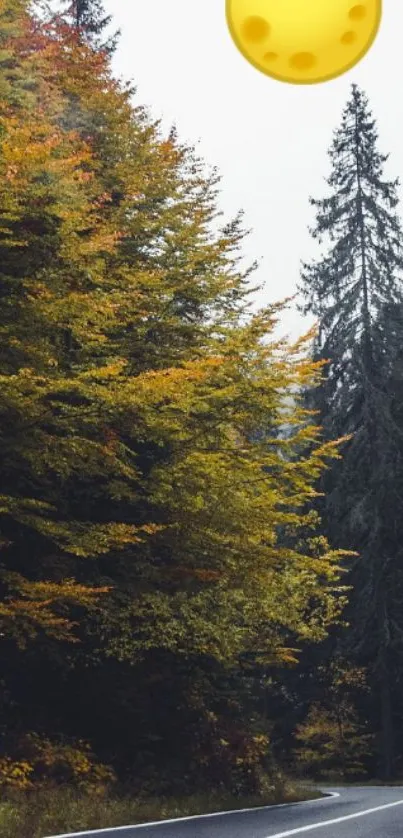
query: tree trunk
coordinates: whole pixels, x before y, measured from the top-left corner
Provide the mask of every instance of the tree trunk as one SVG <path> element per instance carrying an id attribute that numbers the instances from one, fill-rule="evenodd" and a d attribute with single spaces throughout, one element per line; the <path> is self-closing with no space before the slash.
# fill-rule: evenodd
<path id="1" fill-rule="evenodd" d="M 382 664 L 380 675 L 381 732 L 381 779 L 388 782 L 392 777 L 393 771 L 393 726 L 391 700 L 390 681 L 388 669 L 386 662 Z"/>

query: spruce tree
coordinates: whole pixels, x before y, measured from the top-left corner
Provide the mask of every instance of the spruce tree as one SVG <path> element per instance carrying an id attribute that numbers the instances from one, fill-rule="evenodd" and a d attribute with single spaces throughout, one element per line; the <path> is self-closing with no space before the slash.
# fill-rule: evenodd
<path id="1" fill-rule="evenodd" d="M 393 683 L 403 666 L 401 651 L 403 616 L 395 594 L 402 587 L 401 550 L 397 533 L 397 524 L 402 512 L 398 488 L 401 481 L 402 423 L 398 421 L 393 402 L 392 368 L 396 370 L 401 330 L 398 326 L 403 297 L 401 274 L 403 266 L 402 233 L 397 213 L 397 181 L 386 180 L 383 171 L 387 157 L 378 151 L 376 126 L 365 94 L 354 85 L 330 150 L 331 174 L 328 182 L 331 193 L 321 200 L 310 200 L 316 211 L 316 223 L 312 236 L 327 248 L 317 261 L 303 265 L 301 289 L 304 299 L 303 312 L 313 314 L 318 320 L 318 332 L 314 345 L 314 359 L 328 361 L 321 386 L 308 394 L 309 405 L 317 410 L 326 438 L 351 434 L 343 449 L 343 458 L 321 481 L 327 495 L 324 506 L 328 537 L 344 548 L 356 550 L 359 555 L 352 565 L 349 580 L 353 588 L 350 598 L 348 645 L 360 662 L 370 668 L 374 696 L 378 703 L 373 709 L 380 735 L 382 772 L 386 778 L 391 775 L 393 763 L 392 745 Z"/>
<path id="2" fill-rule="evenodd" d="M 102 40 L 104 31 L 110 26 L 113 16 L 105 14 L 102 0 L 66 0 L 68 19 L 76 29 L 87 41 L 98 49 L 102 49 L 110 54 L 114 52 L 116 48 L 118 38 L 120 33 L 118 31 L 113 35 L 108 37 L 106 41 Z"/>

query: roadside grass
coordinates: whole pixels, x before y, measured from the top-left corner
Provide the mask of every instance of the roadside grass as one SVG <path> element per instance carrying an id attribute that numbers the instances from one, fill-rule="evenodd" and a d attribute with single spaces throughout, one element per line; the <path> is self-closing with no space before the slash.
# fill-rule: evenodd
<path id="1" fill-rule="evenodd" d="M 398 779 L 387 781 L 376 779 L 366 779 L 361 781 L 347 782 L 344 780 L 337 781 L 337 785 L 341 787 L 403 787 L 403 777 L 402 779 Z M 329 781 L 325 781 L 324 785 L 329 785 Z"/>
<path id="2" fill-rule="evenodd" d="M 0 802 L 0 838 L 48 838 L 66 833 L 138 824 L 146 822 L 237 809 L 294 802 L 322 797 L 312 784 L 283 781 L 280 786 L 260 796 L 240 798 L 229 794 L 203 794 L 180 798 L 159 798 L 137 799 L 128 793 L 120 795 L 116 793 L 101 797 L 97 794 L 81 793 L 67 787 L 10 794 Z"/>

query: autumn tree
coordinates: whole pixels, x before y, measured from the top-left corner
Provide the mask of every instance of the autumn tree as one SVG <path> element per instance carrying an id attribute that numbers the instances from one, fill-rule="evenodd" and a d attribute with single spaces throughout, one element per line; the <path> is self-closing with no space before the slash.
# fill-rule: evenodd
<path id="1" fill-rule="evenodd" d="M 338 565 L 340 556 L 316 535 L 318 519 L 309 507 L 315 495 L 313 485 L 338 447 L 332 442 L 323 445 L 312 419 L 300 403 L 286 400 L 290 390 L 307 388 L 319 374 L 319 366 L 305 359 L 304 342 L 294 347 L 273 340 L 276 306 L 248 316 L 250 271 L 241 269 L 242 218 L 217 226 L 217 179 L 174 134 L 164 137 L 143 108 L 132 106 L 131 90 L 111 78 L 108 55 L 76 35 L 74 22 L 35 17 L 21 4 L 10 28 L 11 1 L 0 20 L 8 53 L 2 84 L 10 93 L 1 116 L 0 248 L 4 310 L 1 328 L 1 436 L 2 454 L 0 523 L 2 530 L 1 598 L 2 666 L 8 699 L 2 749 L 5 761 L 29 751 L 33 778 L 45 750 L 51 763 L 61 735 L 90 742 L 97 756 L 120 775 L 162 786 L 162 769 L 156 777 L 154 765 L 166 765 L 166 783 L 213 784 L 223 765 L 226 784 L 239 790 L 259 785 L 269 741 L 257 716 L 252 726 L 240 721 L 244 707 L 254 703 L 240 672 L 244 658 L 256 655 L 268 665 L 292 663 L 301 644 L 322 639 L 343 604 Z M 18 98 L 8 81 L 11 66 L 21 81 Z M 63 764 L 67 772 L 75 757 L 63 745 Z M 276 432 L 285 421 L 291 430 L 285 438 Z"/>
<path id="2" fill-rule="evenodd" d="M 363 777 L 368 766 L 373 744 L 373 735 L 370 731 L 368 719 L 365 723 L 360 718 L 358 703 L 361 694 L 369 691 L 364 671 L 350 666 L 336 655 L 330 662 L 319 667 L 315 675 L 317 681 L 318 695 L 311 703 L 304 719 L 298 726 L 295 732 L 295 738 L 297 743 L 296 760 L 298 767 L 311 776 L 333 778 L 341 777 L 345 780 Z"/>

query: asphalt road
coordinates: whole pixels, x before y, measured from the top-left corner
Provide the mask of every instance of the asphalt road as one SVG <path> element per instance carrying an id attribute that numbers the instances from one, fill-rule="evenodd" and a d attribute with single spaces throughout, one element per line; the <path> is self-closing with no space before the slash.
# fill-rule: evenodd
<path id="1" fill-rule="evenodd" d="M 381 787 L 334 788 L 322 790 L 332 792 L 333 796 L 306 803 L 264 808 L 239 812 L 162 822 L 158 824 L 76 833 L 73 836 L 92 836 L 102 838 L 288 838 L 292 836 L 312 838 L 403 838 L 403 788 Z M 67 836 L 53 836 L 53 838 L 67 838 Z"/>

